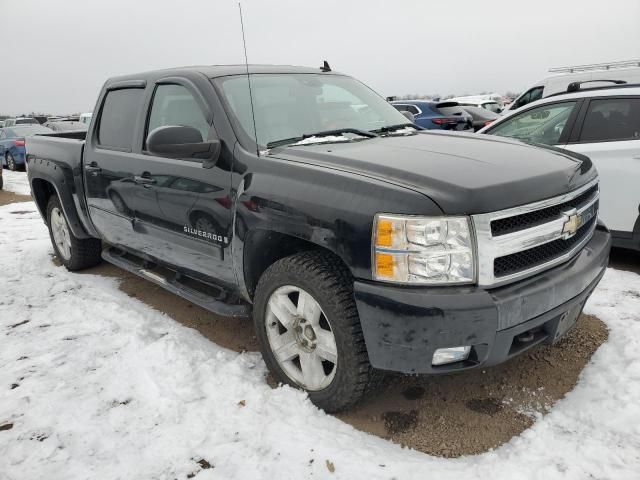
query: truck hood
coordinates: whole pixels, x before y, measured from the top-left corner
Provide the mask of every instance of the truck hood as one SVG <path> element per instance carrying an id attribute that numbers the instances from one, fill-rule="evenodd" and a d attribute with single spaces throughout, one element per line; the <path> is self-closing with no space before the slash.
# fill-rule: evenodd
<path id="1" fill-rule="evenodd" d="M 408 187 L 430 197 L 446 214 L 471 214 L 492 212 L 545 199 L 573 190 L 598 176 L 588 157 L 551 147 L 535 146 L 509 139 L 485 135 L 422 131 L 408 136 L 389 136 L 345 143 L 317 144 L 283 147 L 272 150 L 271 155 L 284 159 L 343 170 Z"/>

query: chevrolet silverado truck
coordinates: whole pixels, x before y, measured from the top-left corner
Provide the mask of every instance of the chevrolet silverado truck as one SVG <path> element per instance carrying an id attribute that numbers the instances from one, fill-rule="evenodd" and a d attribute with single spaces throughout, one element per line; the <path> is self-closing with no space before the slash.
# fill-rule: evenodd
<path id="1" fill-rule="evenodd" d="M 27 139 L 28 175 L 34 199 L 50 232 L 55 254 L 71 272 L 105 260 L 145 278 L 217 314 L 241 318 L 252 317 L 265 362 L 277 380 L 305 390 L 316 405 L 330 412 L 346 409 L 361 399 L 385 370 L 413 374 L 441 374 L 481 368 L 503 362 L 542 342 L 556 342 L 571 328 L 606 269 L 610 247 L 610 233 L 597 219 L 599 191 L 597 173 L 588 157 L 552 148 L 540 148 L 513 140 L 420 129 L 369 88 L 349 76 L 321 68 L 240 65 L 179 68 L 112 78 L 102 87 L 88 131 L 43 135 Z"/>

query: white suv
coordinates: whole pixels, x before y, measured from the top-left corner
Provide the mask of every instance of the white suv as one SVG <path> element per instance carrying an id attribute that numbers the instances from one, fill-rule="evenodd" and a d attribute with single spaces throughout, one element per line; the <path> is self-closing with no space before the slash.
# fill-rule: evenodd
<path id="1" fill-rule="evenodd" d="M 622 86 L 580 89 L 580 85 L 573 84 L 573 93 L 556 94 L 534 102 L 497 120 L 477 133 L 489 134 L 510 137 L 528 142 L 554 146 L 587 155 L 597 167 L 600 177 L 600 216 L 612 232 L 614 246 L 640 250 L 640 85 L 626 85 Z"/>

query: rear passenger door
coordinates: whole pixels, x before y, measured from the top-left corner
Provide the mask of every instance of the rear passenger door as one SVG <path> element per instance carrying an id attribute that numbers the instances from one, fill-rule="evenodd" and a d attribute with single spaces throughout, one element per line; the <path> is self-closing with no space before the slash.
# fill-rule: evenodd
<path id="1" fill-rule="evenodd" d="M 640 197 L 640 97 L 636 96 L 591 98 L 583 107 L 578 122 L 565 148 L 587 155 L 595 164 L 600 176 L 600 216 L 610 229 L 621 232 L 632 232 L 636 221 L 639 217 Z"/>

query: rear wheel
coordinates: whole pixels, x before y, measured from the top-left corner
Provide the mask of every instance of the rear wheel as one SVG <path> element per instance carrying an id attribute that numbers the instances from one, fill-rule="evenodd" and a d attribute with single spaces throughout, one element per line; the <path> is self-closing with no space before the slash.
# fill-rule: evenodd
<path id="1" fill-rule="evenodd" d="M 11 171 L 15 171 L 17 170 L 17 166 L 14 158 L 10 152 L 7 152 L 6 156 L 6 162 L 7 166 Z"/>
<path id="2" fill-rule="evenodd" d="M 96 265 L 101 262 L 101 243 L 99 239 L 92 238 L 84 239 L 80 239 L 74 236 L 69 226 L 61 205 L 57 196 L 52 196 L 48 202 L 47 213 L 47 219 L 51 239 L 55 253 L 66 268 L 71 271 L 79 270 Z"/>
<path id="3" fill-rule="evenodd" d="M 361 327 L 353 295 L 351 276 L 339 259 L 320 252 L 306 252 L 288 257 L 276 262 L 265 271 L 257 286 L 254 307 L 254 323 L 265 362 L 277 380 L 307 391 L 312 402 L 330 413 L 351 407 L 362 398 L 374 374 L 369 362 Z"/>

